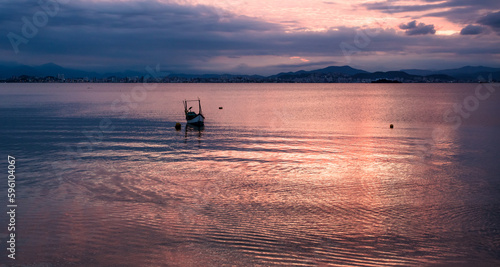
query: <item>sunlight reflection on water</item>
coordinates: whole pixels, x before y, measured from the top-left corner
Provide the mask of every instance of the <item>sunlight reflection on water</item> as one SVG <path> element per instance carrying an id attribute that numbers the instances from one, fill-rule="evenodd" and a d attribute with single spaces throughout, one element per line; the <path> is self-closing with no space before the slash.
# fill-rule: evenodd
<path id="1" fill-rule="evenodd" d="M 346 265 L 353 266 L 461 264 L 481 262 L 492 266 L 499 263 L 499 184 L 497 179 L 499 142 L 498 97 L 489 99 L 465 125 L 456 131 L 442 121 L 443 111 L 467 95 L 473 84 L 443 85 L 414 84 L 391 85 L 328 84 L 298 85 L 214 84 L 162 85 L 125 115 L 111 108 L 112 102 L 134 86 L 103 84 L 91 88 L 68 85 L 47 89 L 47 85 L 11 85 L 17 88 L 1 91 L 4 98 L 19 102 L 3 106 L 2 123 L 6 126 L 3 138 L 7 152 L 16 154 L 23 169 L 21 204 L 19 223 L 23 234 L 19 239 L 20 260 L 23 264 L 48 263 L 55 265 L 109 265 L 132 266 L 142 265 L 197 266 L 243 265 Z M 184 128 L 175 132 L 174 122 L 182 122 L 182 99 L 200 96 L 207 120 L 204 129 Z M 448 133 L 433 145 L 430 157 L 423 158 L 417 151 L 437 126 Z M 109 119 L 115 128 L 98 136 L 94 131 L 104 117 Z M 97 139 L 90 143 L 85 131 Z M 35 90 L 45 97 L 29 96 Z"/>

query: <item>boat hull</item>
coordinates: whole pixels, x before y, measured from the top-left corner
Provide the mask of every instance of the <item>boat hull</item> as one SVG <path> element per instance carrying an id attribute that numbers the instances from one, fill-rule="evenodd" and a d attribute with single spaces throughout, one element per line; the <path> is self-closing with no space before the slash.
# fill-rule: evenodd
<path id="1" fill-rule="evenodd" d="M 187 123 L 190 124 L 199 126 L 204 125 L 204 117 L 200 114 L 199 113 L 196 117 L 189 119 L 187 119 Z"/>

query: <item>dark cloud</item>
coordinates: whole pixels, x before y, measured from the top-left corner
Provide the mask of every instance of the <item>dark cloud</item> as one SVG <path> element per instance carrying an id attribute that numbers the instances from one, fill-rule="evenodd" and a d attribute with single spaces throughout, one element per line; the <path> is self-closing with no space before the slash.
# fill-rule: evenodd
<path id="1" fill-rule="evenodd" d="M 441 3 L 434 4 L 434 3 L 429 4 L 417 5 L 412 5 L 400 4 L 398 0 L 385 0 L 385 1 L 365 3 L 361 5 L 370 10 L 378 10 L 382 12 L 387 13 L 394 14 L 392 13 L 412 12 L 427 11 L 442 7 L 444 5 Z M 434 2 L 432 1 L 425 1 L 428 2 Z"/>
<path id="2" fill-rule="evenodd" d="M 463 24 L 468 24 L 475 23 L 480 16 L 480 10 L 471 10 L 469 7 L 459 8 L 453 8 L 443 11 L 427 13 L 421 16 L 419 16 L 420 18 L 425 17 L 436 17 L 445 18 L 449 21 L 454 23 Z"/>
<path id="3" fill-rule="evenodd" d="M 377 10 L 389 14 L 411 12 L 426 12 L 422 15 L 417 16 L 420 17 L 443 17 L 454 23 L 472 23 L 482 16 L 485 10 L 496 10 L 500 9 L 500 1 L 496 0 L 478 0 L 474 1 L 468 0 L 448 0 L 444 1 L 436 0 L 426 0 L 425 4 L 409 5 L 402 1 L 396 0 L 387 0 L 379 2 L 361 4 L 366 8 L 370 10 Z"/>
<path id="4" fill-rule="evenodd" d="M 210 72 L 218 72 L 219 62 L 243 60 L 246 56 L 259 57 L 273 56 L 288 57 L 298 56 L 317 59 L 310 62 L 290 65 L 270 61 L 259 65 L 269 65 L 268 69 L 262 68 L 265 72 L 284 71 L 291 66 L 314 68 L 332 60 L 342 59 L 345 55 L 339 44 L 346 44 L 354 48 L 353 59 L 372 56 L 382 65 L 384 55 L 396 55 L 404 57 L 413 54 L 426 55 L 436 61 L 435 53 L 446 54 L 454 58 L 472 55 L 477 59 L 494 59 L 500 52 L 497 35 L 486 35 L 482 38 L 461 41 L 462 36 L 445 37 L 434 35 L 434 26 L 413 21 L 402 26 L 410 37 L 391 29 L 364 29 L 356 27 L 337 27 L 325 32 L 288 32 L 280 24 L 270 23 L 254 18 L 236 15 L 227 11 L 201 5 L 191 6 L 161 3 L 156 1 L 92 2 L 74 0 L 60 5 L 60 9 L 55 16 L 49 17 L 46 25 L 38 29 L 37 35 L 19 46 L 20 52 L 15 54 L 9 41 L 5 36 L 9 31 L 22 36 L 23 16 L 32 19 L 34 14 L 42 9 L 33 1 L 0 1 L 0 32 L 4 33 L 0 46 L 0 60 L 32 65 L 52 62 L 64 66 L 96 70 L 100 68 L 131 69 L 142 69 L 146 66 L 160 64 L 173 71 L 192 71 L 214 67 Z M 364 32 L 378 33 L 362 36 Z"/>
<path id="5" fill-rule="evenodd" d="M 478 20 L 478 24 L 479 23 L 483 25 L 489 26 L 495 30 L 500 32 L 500 11 L 498 12 L 494 12 L 487 15 Z"/>
<path id="6" fill-rule="evenodd" d="M 391 0 L 384 0 L 386 1 L 367 3 L 361 5 L 365 7 L 370 10 L 379 10 L 383 12 L 390 13 L 414 12 L 417 11 L 430 11 L 441 8 L 457 8 L 468 7 L 472 9 L 477 10 L 495 9 L 500 7 L 500 3 L 496 0 L 478 0 L 474 1 L 468 0 L 425 0 L 426 4 L 409 5 L 407 4 L 399 4 L 399 2 L 407 3 L 407 1 Z"/>
<path id="7" fill-rule="evenodd" d="M 413 29 L 417 27 L 416 22 L 416 20 L 415 20 L 413 21 L 412 21 L 406 24 L 401 24 L 399 27 L 399 28 L 404 30 Z"/>
<path id="8" fill-rule="evenodd" d="M 483 33 L 485 30 L 485 28 L 481 26 L 475 25 L 468 25 L 461 30 L 460 34 L 463 35 L 477 35 Z"/>
<path id="9" fill-rule="evenodd" d="M 270 32 L 282 32 L 282 27 L 278 24 L 269 23 L 259 20 L 222 11 L 212 7 L 200 5 L 194 6 L 185 6 L 173 4 L 166 4 L 154 1 L 142 2 L 94 2 L 90 5 L 83 1 L 71 1 L 67 4 L 60 4 L 57 14 L 49 18 L 45 26 L 38 28 L 38 33 L 32 38 L 28 38 L 28 43 L 19 45 L 20 54 L 15 55 L 8 39 L 3 37 L 0 47 L 2 58 L 10 57 L 13 61 L 28 58 L 32 60 L 42 57 L 47 61 L 70 61 L 74 64 L 79 63 L 84 64 L 99 61 L 103 64 L 115 64 L 122 65 L 122 63 L 141 65 L 146 61 L 159 61 L 182 65 L 191 62 L 202 61 L 214 56 L 225 55 L 260 54 L 259 45 Z M 11 22 L 0 24 L 0 30 L 6 34 L 11 32 L 23 37 L 22 30 L 25 24 L 21 17 L 27 17 L 31 22 L 34 14 L 43 10 L 33 1 L 8 1 L 0 4 L 0 18 L 9 17 Z M 3 10 L 4 5 L 9 8 Z"/>
<path id="10" fill-rule="evenodd" d="M 427 25 L 423 23 L 419 23 L 417 24 L 416 20 L 414 20 L 406 24 L 402 24 L 398 27 L 403 30 L 405 30 L 406 35 L 416 35 L 435 34 L 436 32 L 435 28 L 434 30 L 434 25 L 431 24 Z"/>

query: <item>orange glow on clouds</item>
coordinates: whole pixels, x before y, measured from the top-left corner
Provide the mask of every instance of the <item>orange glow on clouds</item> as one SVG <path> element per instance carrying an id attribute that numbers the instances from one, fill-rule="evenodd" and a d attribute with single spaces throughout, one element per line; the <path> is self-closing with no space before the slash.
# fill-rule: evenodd
<path id="1" fill-rule="evenodd" d="M 302 61 L 303 62 L 309 62 L 310 60 L 300 57 L 296 56 L 292 57 L 289 58 L 293 60 L 294 59 L 298 59 Z"/>
<path id="2" fill-rule="evenodd" d="M 173 2 L 185 5 L 203 5 L 215 7 L 220 10 L 220 16 L 223 17 L 232 14 L 256 18 L 261 19 L 268 22 L 280 24 L 285 28 L 287 32 L 308 31 L 326 31 L 334 29 L 338 27 L 357 27 L 366 28 L 371 27 L 392 28 L 398 30 L 398 26 L 402 23 L 406 23 L 416 18 L 420 22 L 427 24 L 435 24 L 438 36 L 439 34 L 448 35 L 459 32 L 465 25 L 460 25 L 450 22 L 443 18 L 431 17 L 417 18 L 430 12 L 395 12 L 390 14 L 384 13 L 378 10 L 369 10 L 362 4 L 370 4 L 382 2 L 382 0 L 375 0 L 369 1 L 361 0 L 343 1 L 333 0 L 329 1 L 319 0 L 311 0 L 307 1 L 297 0 L 290 0 L 286 1 L 278 0 L 255 1 L 235 0 L 180 0 L 168 1 L 163 2 Z M 406 5 L 414 6 L 423 5 L 429 5 L 429 2 L 421 1 L 402 1 L 393 1 L 393 6 Z M 437 7 L 433 11 L 445 11 L 447 8 Z M 442 2 L 435 2 L 431 5 L 437 5 Z"/>

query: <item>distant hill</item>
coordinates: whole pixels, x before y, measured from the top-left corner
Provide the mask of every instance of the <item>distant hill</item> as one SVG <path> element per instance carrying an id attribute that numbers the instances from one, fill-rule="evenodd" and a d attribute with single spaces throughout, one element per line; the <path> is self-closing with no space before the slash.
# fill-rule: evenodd
<path id="1" fill-rule="evenodd" d="M 436 74 L 446 74 L 451 76 L 458 75 L 480 73 L 489 73 L 500 72 L 500 68 L 495 68 L 479 66 L 466 66 L 461 68 L 455 69 L 448 69 L 439 71 L 438 70 Z"/>
<path id="2" fill-rule="evenodd" d="M 169 77 L 164 81 L 183 82 L 369 82 L 384 79 L 405 82 L 472 82 L 493 80 L 500 81 L 500 68 L 496 68 L 480 66 L 467 66 L 455 69 L 436 70 L 408 69 L 399 71 L 375 72 L 368 72 L 364 70 L 353 68 L 349 66 L 330 66 L 325 68 L 307 71 L 303 70 L 292 72 L 285 72 L 270 76 L 248 75 L 220 74 L 187 74 L 163 72 Z M 51 63 L 38 66 L 30 66 L 12 63 L 0 64 L 0 79 L 6 80 L 14 76 L 19 77 L 23 75 L 42 78 L 49 76 L 56 77 L 60 74 L 64 74 L 66 79 L 77 78 L 105 78 L 114 77 L 118 78 L 135 77 L 141 77 L 147 75 L 146 71 L 142 72 L 136 71 L 128 71 L 108 73 L 103 73 L 90 72 L 67 68 Z"/>
<path id="3" fill-rule="evenodd" d="M 53 63 L 48 63 L 40 66 L 31 66 L 16 64 L 0 64 L 0 79 L 7 79 L 13 76 L 21 76 L 23 75 L 37 77 L 42 77 L 51 76 L 56 77 L 60 74 L 64 74 L 65 78 L 81 78 L 86 77 L 91 78 L 122 77 L 120 78 L 131 77 L 140 77 L 148 74 L 146 71 L 142 72 L 129 70 L 121 72 L 112 72 L 102 73 L 82 71 L 63 67 Z M 264 76 L 254 75 L 242 75 L 220 74 L 169 74 L 173 76 L 185 78 L 215 78 L 226 77 L 230 78 L 235 77 L 243 77 L 264 78 Z"/>
<path id="4" fill-rule="evenodd" d="M 66 78 L 87 77 L 98 77 L 103 76 L 97 73 L 71 69 L 62 67 L 53 63 L 48 63 L 43 65 L 37 66 L 31 66 L 16 64 L 8 64 L 0 65 L 0 78 L 3 79 L 9 78 L 13 76 L 18 76 L 25 75 L 30 76 L 41 77 L 52 76 L 57 77 L 58 74 L 64 74 Z"/>
<path id="5" fill-rule="evenodd" d="M 436 71 L 431 70 L 413 69 L 404 69 L 399 71 L 404 72 L 412 75 L 416 75 L 423 76 L 436 74 Z"/>
<path id="6" fill-rule="evenodd" d="M 311 73 L 335 73 L 342 74 L 353 75 L 363 73 L 368 73 L 368 72 L 363 70 L 357 69 L 355 69 L 349 66 L 341 66 L 339 67 L 335 66 L 331 66 L 326 68 L 310 71 L 308 72 Z"/>
<path id="7" fill-rule="evenodd" d="M 500 80 L 500 68 L 495 68 L 480 66 L 466 66 L 459 68 L 455 69 L 435 70 L 428 70 L 414 69 L 400 70 L 409 74 L 425 76 L 432 75 L 447 75 L 452 77 L 458 80 L 479 80 L 479 76 L 488 81 L 490 75 L 493 80 Z"/>
<path id="8" fill-rule="evenodd" d="M 289 77 L 305 77 L 309 76 L 313 74 L 334 74 L 353 75 L 361 73 L 367 73 L 369 72 L 363 70 L 357 69 L 355 69 L 349 66 L 330 66 L 325 68 L 316 70 L 306 71 L 302 70 L 295 72 L 280 73 L 278 74 L 269 76 L 268 78 Z"/>
<path id="9" fill-rule="evenodd" d="M 442 74 L 422 75 L 413 75 L 406 72 L 400 71 L 390 71 L 386 72 L 381 72 L 367 73 L 357 74 L 352 77 L 356 79 L 369 80 L 394 80 L 403 81 L 424 82 L 428 81 L 432 82 L 436 81 L 441 82 L 447 82 L 457 80 L 450 76 Z"/>
<path id="10" fill-rule="evenodd" d="M 443 74 L 430 74 L 432 75 L 427 75 L 424 77 L 428 80 L 433 81 L 437 80 L 441 81 L 445 81 L 449 82 L 456 81 L 457 79 L 451 76 Z"/>
<path id="11" fill-rule="evenodd" d="M 361 73 L 354 75 L 353 74 L 353 78 L 360 79 L 370 79 L 374 80 L 379 79 L 413 79 L 417 77 L 417 75 L 411 75 L 405 72 L 399 71 L 390 71 L 388 72 L 383 72 L 365 73 Z"/>

